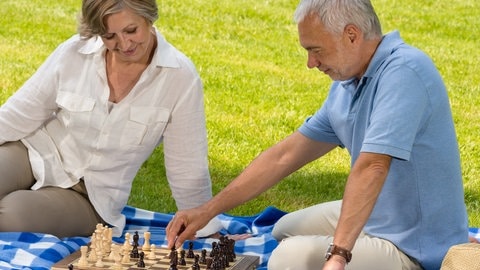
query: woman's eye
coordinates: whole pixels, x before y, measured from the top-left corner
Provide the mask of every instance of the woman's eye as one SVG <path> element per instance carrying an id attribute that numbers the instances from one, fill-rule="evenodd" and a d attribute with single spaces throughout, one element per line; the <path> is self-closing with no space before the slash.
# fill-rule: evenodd
<path id="1" fill-rule="evenodd" d="M 138 28 L 136 28 L 127 30 L 126 31 L 127 34 L 132 34 L 136 33 L 137 29 Z"/>

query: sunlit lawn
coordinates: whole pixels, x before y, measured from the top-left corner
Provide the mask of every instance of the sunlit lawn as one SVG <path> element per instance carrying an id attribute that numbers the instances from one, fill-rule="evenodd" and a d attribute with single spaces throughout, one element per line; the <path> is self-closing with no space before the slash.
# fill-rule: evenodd
<path id="1" fill-rule="evenodd" d="M 259 0 L 221 1 L 201 0 L 159 0 L 161 18 L 156 24 L 170 42 L 174 44 L 194 61 L 204 82 L 208 124 L 210 169 L 215 193 L 222 189 L 260 152 L 298 128 L 306 117 L 314 113 L 324 100 L 330 79 L 316 71 L 306 69 L 305 53 L 298 44 L 296 30 L 292 17 L 297 1 L 287 0 L 265 1 Z M 480 226 L 480 112 L 480 72 L 478 50 L 480 35 L 476 30 L 480 24 L 480 2 L 476 0 L 452 1 L 406 0 L 402 1 L 380 0 L 373 1 L 386 33 L 397 28 L 406 41 L 426 51 L 434 60 L 445 79 L 449 92 L 460 145 L 467 206 L 472 226 Z M 76 14 L 80 6 L 81 0 L 1 0 L 0 6 L 0 103 L 4 102 L 35 70 L 56 46 L 76 32 Z M 249 215 L 257 213 L 270 205 L 290 211 L 323 201 L 341 198 L 345 179 L 349 171 L 349 158 L 345 150 L 336 150 L 323 159 L 310 164 L 258 198 L 231 211 L 232 214 Z M 175 208 L 164 174 L 162 153 L 159 147 L 137 175 L 130 200 L 131 205 L 162 212 L 173 212 Z"/>

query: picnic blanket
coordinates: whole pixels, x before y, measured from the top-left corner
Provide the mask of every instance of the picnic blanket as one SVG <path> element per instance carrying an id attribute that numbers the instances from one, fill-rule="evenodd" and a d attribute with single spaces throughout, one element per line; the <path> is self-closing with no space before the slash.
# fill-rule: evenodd
<path id="1" fill-rule="evenodd" d="M 0 269 L 28 269 L 37 270 L 50 269 L 55 263 L 89 243 L 90 239 L 86 237 L 72 237 L 60 239 L 52 235 L 36 233 L 7 232 L 9 233 L 0 233 Z M 255 216 L 235 216 L 224 214 L 219 216 L 223 226 L 222 234 L 241 234 L 248 233 L 253 235 L 249 239 L 235 241 L 235 250 L 237 254 L 260 256 L 260 264 L 257 269 L 267 269 L 267 262 L 273 249 L 277 246 L 277 241 L 272 237 L 271 233 L 274 223 L 286 213 L 274 207 L 268 207 Z M 142 237 L 142 232 L 147 231 L 151 233 L 150 242 L 158 246 L 166 246 L 165 228 L 174 214 L 164 214 L 127 206 L 123 211 L 127 219 L 126 226 L 122 236 L 112 240 L 121 244 L 125 241 L 124 236 L 126 232 L 133 233 L 137 230 Z M 211 248 L 211 243 L 219 240 L 205 238 L 194 240 L 194 249 Z M 186 242 L 184 248 L 188 247 Z"/>
<path id="2" fill-rule="evenodd" d="M 75 251 L 90 241 L 89 237 L 72 237 L 60 239 L 52 235 L 35 233 L 19 233 L 9 232 L 0 234 L 0 269 L 28 269 L 37 270 L 50 269 L 54 264 Z M 259 270 L 266 270 L 268 260 L 273 250 L 277 245 L 277 241 L 272 237 L 271 232 L 275 222 L 286 213 L 274 207 L 267 207 L 263 212 L 253 216 L 233 216 L 225 214 L 220 215 L 220 219 L 224 228 L 222 234 L 237 234 L 250 233 L 253 237 L 243 240 L 236 241 L 235 251 L 239 254 L 260 256 Z M 151 243 L 160 246 L 166 246 L 165 233 L 165 228 L 173 216 L 173 214 L 158 213 L 127 206 L 123 211 L 127 218 L 127 224 L 123 234 L 130 233 L 147 231 L 151 233 Z M 211 248 L 211 243 L 217 239 L 199 239 L 194 242 L 194 249 Z M 469 234 L 480 240 L 480 228 L 469 228 Z M 112 239 L 119 243 L 124 243 L 124 236 L 116 238 Z"/>

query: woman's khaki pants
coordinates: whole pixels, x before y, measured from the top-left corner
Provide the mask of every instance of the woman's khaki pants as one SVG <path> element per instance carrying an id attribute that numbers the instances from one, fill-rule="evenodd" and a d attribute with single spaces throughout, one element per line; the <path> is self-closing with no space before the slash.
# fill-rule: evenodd
<path id="1" fill-rule="evenodd" d="M 58 237 L 81 236 L 89 236 L 94 232 L 96 224 L 102 221 L 89 201 L 83 181 L 69 189 L 54 187 L 46 187 L 35 191 L 30 189 L 35 182 L 28 157 L 28 151 L 21 142 L 8 142 L 0 146 L 0 232 L 34 232 L 52 234 Z"/>
<path id="2" fill-rule="evenodd" d="M 341 204 L 341 200 L 317 205 L 288 214 L 281 218 L 276 224 L 273 230 L 272 234 L 279 242 L 278 246 L 273 252 L 268 263 L 268 269 L 275 270 L 279 269 L 286 270 L 290 269 L 295 270 L 300 269 L 304 270 L 313 269 L 317 270 L 323 267 L 325 260 L 324 256 L 329 245 L 333 240 L 334 231 L 339 218 Z M 422 269 L 418 264 L 394 246 L 391 242 L 362 233 L 357 240 L 352 251 L 352 259 L 345 269 L 356 270 L 418 270 Z"/>

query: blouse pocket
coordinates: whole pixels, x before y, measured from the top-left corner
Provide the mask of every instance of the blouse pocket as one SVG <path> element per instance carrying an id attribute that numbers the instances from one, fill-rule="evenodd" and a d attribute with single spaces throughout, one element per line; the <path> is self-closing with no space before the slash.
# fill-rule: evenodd
<path id="1" fill-rule="evenodd" d="M 163 135 L 166 126 L 169 120 L 170 112 L 167 108 L 153 107 L 131 107 L 130 110 L 129 119 L 126 124 L 126 129 L 121 143 L 124 145 L 142 145 L 151 147 L 155 147 L 158 143 Z"/>
<path id="2" fill-rule="evenodd" d="M 56 100 L 56 102 L 61 109 L 57 112 L 57 118 L 63 123 L 65 127 L 72 128 L 85 128 L 90 125 L 90 121 L 95 104 L 95 99 L 83 96 L 73 93 L 63 91 L 59 91 Z"/>

